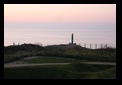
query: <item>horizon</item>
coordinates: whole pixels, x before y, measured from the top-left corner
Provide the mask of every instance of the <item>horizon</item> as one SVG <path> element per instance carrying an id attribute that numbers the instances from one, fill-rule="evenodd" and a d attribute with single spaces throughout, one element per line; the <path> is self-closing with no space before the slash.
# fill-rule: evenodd
<path id="1" fill-rule="evenodd" d="M 88 44 L 107 44 L 111 46 L 116 48 L 116 4 L 4 4 L 4 46 L 12 45 L 14 43 L 12 42 L 17 43 L 19 42 L 20 44 L 27 43 L 31 43 L 35 44 L 36 43 L 40 43 L 44 46 L 48 45 L 61 44 L 67 44 L 71 42 L 71 33 L 75 34 L 74 35 L 74 43 L 75 43 L 79 45 L 80 43 L 82 47 L 85 43 Z"/>

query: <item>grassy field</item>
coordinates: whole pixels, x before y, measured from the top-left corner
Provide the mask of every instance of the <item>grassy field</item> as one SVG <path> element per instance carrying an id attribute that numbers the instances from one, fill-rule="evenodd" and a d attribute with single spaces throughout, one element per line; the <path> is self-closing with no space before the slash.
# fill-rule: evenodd
<path id="1" fill-rule="evenodd" d="M 81 60 L 95 61 L 108 62 L 116 62 L 116 49 L 112 48 L 108 49 L 89 49 L 78 46 L 71 48 L 66 48 L 64 49 L 60 48 L 53 46 L 55 47 L 43 47 L 35 45 L 29 44 L 23 44 L 25 45 L 12 46 L 4 47 L 4 63 L 6 63 L 22 59 L 25 57 L 38 56 L 45 56 L 56 57 L 69 58 Z"/>
<path id="2" fill-rule="evenodd" d="M 115 66 L 105 65 L 95 65 L 79 64 L 75 63 L 73 64 L 67 65 L 45 66 L 40 66 L 28 67 L 24 67 L 8 68 L 4 68 L 4 79 L 116 79 L 116 68 Z"/>
<path id="3" fill-rule="evenodd" d="M 116 50 L 115 48 L 97 49 L 90 49 L 84 48 L 80 46 L 73 47 L 69 48 L 65 48 L 54 46 L 49 47 L 51 46 L 44 47 L 32 44 L 22 44 L 24 45 L 20 45 L 4 47 L 4 64 L 7 63 L 15 61 L 23 61 L 29 63 L 71 63 L 73 64 L 65 65 L 55 65 L 47 66 L 49 65 L 43 66 L 39 66 L 23 67 L 5 68 L 4 69 L 4 78 L 7 79 L 116 79 L 116 66 L 106 65 L 94 65 L 82 64 L 82 61 L 88 61 L 107 62 L 116 62 Z M 39 58 L 30 59 L 28 60 L 24 60 L 24 58 L 30 57 L 34 57 L 32 56 L 39 56 Z"/>
<path id="4" fill-rule="evenodd" d="M 76 63 L 81 62 L 84 60 L 73 59 L 69 58 L 55 57 L 51 57 L 43 56 L 39 56 L 39 57 L 31 59 L 26 59 L 22 60 L 23 62 L 30 63 L 73 63 L 78 62 Z"/>

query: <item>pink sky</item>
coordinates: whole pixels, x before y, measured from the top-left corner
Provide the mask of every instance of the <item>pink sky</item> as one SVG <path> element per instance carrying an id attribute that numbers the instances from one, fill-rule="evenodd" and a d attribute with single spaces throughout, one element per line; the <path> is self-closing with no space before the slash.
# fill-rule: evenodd
<path id="1" fill-rule="evenodd" d="M 71 33 L 74 33 L 75 38 L 74 42 L 82 44 L 85 43 L 94 43 L 100 44 L 104 43 L 106 44 L 110 44 L 115 47 L 116 47 L 116 4 L 4 4 L 4 44 L 7 45 L 11 45 L 13 42 L 18 43 L 18 42 L 23 43 L 32 42 L 34 43 L 39 42 L 45 45 L 50 44 L 56 44 L 56 43 L 60 44 L 65 43 L 69 43 L 70 39 Z"/>
<path id="2" fill-rule="evenodd" d="M 116 18 L 116 5 L 114 4 L 4 4 L 4 21 L 7 22 L 53 22 L 51 23 L 60 22 L 114 22 Z"/>

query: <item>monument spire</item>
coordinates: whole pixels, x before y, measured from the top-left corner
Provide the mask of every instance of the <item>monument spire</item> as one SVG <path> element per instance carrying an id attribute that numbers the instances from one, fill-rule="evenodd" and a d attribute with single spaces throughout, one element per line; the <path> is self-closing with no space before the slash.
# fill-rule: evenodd
<path id="1" fill-rule="evenodd" d="M 71 42 L 73 45 L 73 32 L 71 38 Z"/>

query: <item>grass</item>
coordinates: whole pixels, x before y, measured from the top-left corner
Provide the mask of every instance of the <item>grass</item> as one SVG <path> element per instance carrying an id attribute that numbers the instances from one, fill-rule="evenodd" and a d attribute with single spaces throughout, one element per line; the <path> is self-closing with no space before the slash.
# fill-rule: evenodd
<path id="1" fill-rule="evenodd" d="M 44 56 L 42 57 L 41 55 L 40 57 L 26 60 L 21 60 L 28 63 L 71 63 L 78 62 L 82 62 L 82 60 L 74 59 L 69 58 L 55 57 L 50 57 Z"/>
<path id="2" fill-rule="evenodd" d="M 24 67 L 8 68 L 4 68 L 4 78 L 7 79 L 116 79 L 116 68 L 115 66 L 105 65 L 91 65 L 83 64 L 73 63 L 75 64 L 65 65 L 58 65 L 54 66 L 56 65 L 48 66 L 38 66 L 28 67 Z"/>
<path id="3" fill-rule="evenodd" d="M 21 55 L 21 53 L 17 54 L 19 53 L 15 54 L 14 54 L 9 55 L 11 54 L 7 55 L 9 54 L 4 55 L 4 63 L 8 63 L 14 61 L 20 60 L 26 57 L 31 56 L 32 56 L 30 53 L 26 52 L 22 53 Z"/>
<path id="4" fill-rule="evenodd" d="M 80 62 L 84 61 L 88 61 L 107 62 L 116 62 L 116 49 L 110 49 L 112 48 L 106 49 L 95 49 L 97 50 L 89 49 L 78 46 L 71 48 L 64 48 L 52 46 L 50 47 L 44 47 L 36 45 L 30 44 L 22 44 L 24 45 L 12 46 L 4 47 L 4 63 L 8 63 L 14 61 L 20 60 L 25 61 L 28 63 L 69 63 L 71 62 L 73 64 L 65 65 L 61 65 L 41 66 L 23 67 L 5 68 L 4 69 L 4 78 L 7 79 L 116 79 L 116 68 L 115 66 L 107 65 L 93 65 L 83 64 Z M 32 56 L 44 56 L 42 57 L 28 60 L 24 60 L 22 59 L 26 57 L 30 57 Z M 51 57 L 46 57 L 49 56 Z"/>
<path id="5" fill-rule="evenodd" d="M 45 47 L 39 46 L 38 45 L 28 44 L 24 44 L 22 45 L 12 46 L 4 47 L 4 63 L 5 63 L 21 59 L 24 57 L 39 56 L 43 56 L 58 57 L 69 58 L 83 60 L 94 61 L 109 62 L 116 62 L 116 54 L 115 56 L 116 49 L 108 48 L 110 49 L 89 49 L 78 46 L 70 48 L 63 48 L 54 46 L 48 47 L 49 46 Z M 13 55 L 13 59 L 12 57 Z"/>

